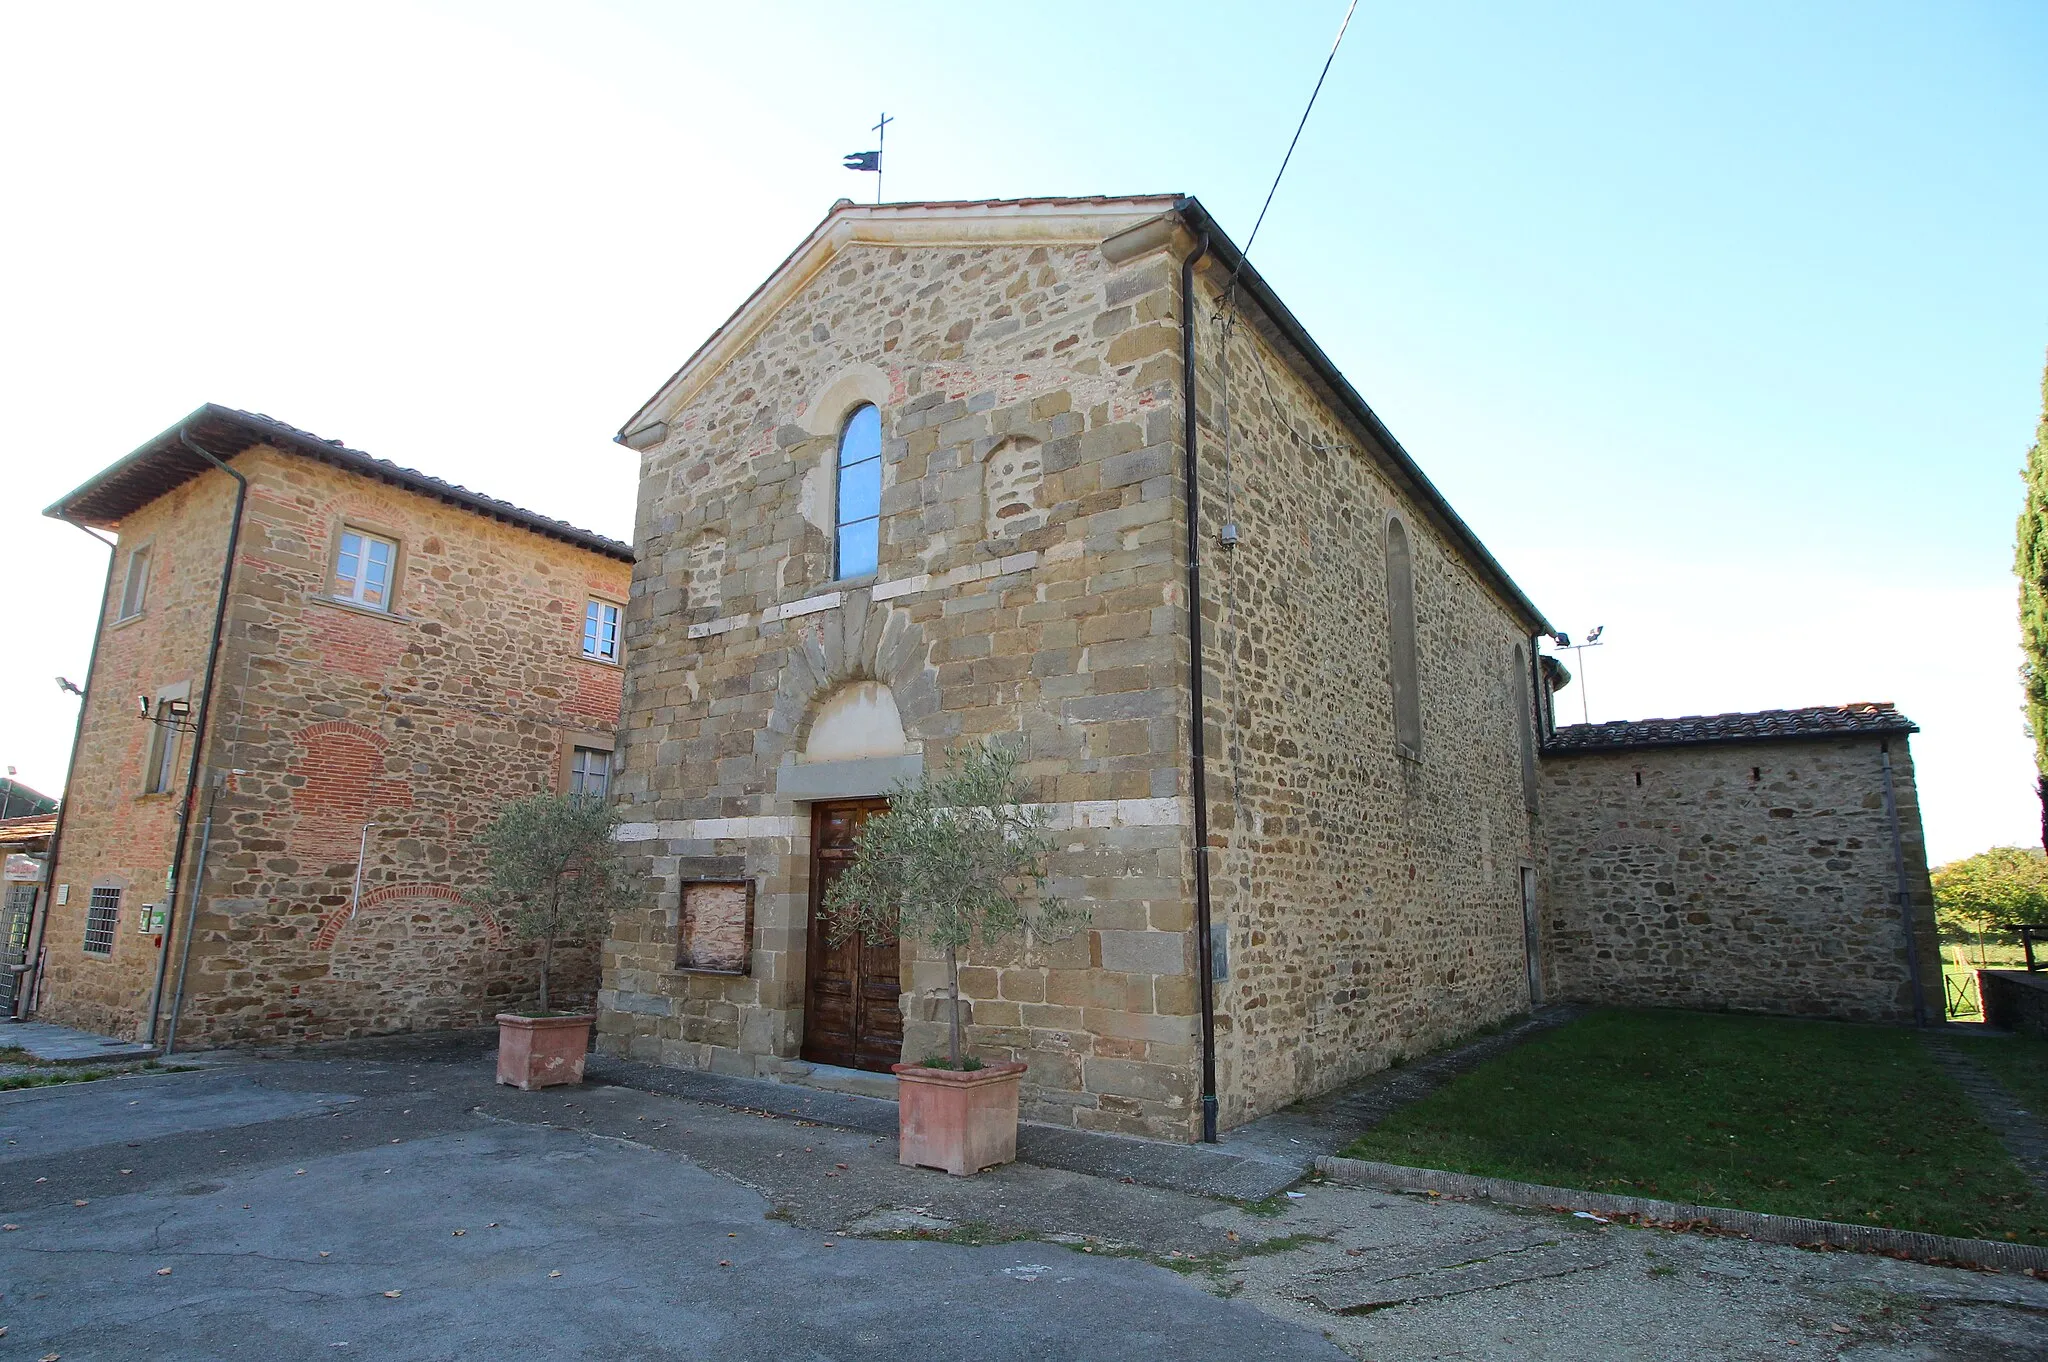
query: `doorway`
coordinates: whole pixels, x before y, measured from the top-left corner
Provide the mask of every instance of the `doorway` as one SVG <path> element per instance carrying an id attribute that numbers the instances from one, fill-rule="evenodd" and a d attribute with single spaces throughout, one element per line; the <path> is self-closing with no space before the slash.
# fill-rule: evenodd
<path id="1" fill-rule="evenodd" d="M 884 798 L 819 803 L 813 806 L 810 866 L 810 901 L 802 1058 L 811 1062 L 882 1072 L 901 1059 L 903 1027 L 899 998 L 899 942 L 893 937 L 881 942 L 856 936 L 832 946 L 821 909 L 826 891 L 852 860 L 855 836 L 868 817 L 889 807 Z"/>

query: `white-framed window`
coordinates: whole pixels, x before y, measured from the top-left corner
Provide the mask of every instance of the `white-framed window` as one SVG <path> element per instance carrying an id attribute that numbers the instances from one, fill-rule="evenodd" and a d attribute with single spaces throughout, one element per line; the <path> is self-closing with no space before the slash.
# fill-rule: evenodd
<path id="1" fill-rule="evenodd" d="M 584 657 L 615 663 L 619 658 L 620 607 L 613 603 L 597 599 L 587 601 L 584 623 L 582 650 Z"/>
<path id="2" fill-rule="evenodd" d="M 152 555 L 150 546 L 143 544 L 129 553 L 118 620 L 126 620 L 142 614 L 145 605 Z"/>
<path id="3" fill-rule="evenodd" d="M 176 773 L 176 759 L 179 746 L 179 731 L 174 725 L 171 700 L 159 699 L 156 706 L 146 768 L 144 794 L 167 794 L 173 789 Z"/>
<path id="4" fill-rule="evenodd" d="M 612 760 L 612 752 L 581 746 L 573 748 L 569 774 L 569 793 L 573 795 L 587 795 L 602 799 L 607 794 Z"/>
<path id="5" fill-rule="evenodd" d="M 396 545 L 391 541 L 359 530 L 343 528 L 334 570 L 333 593 L 336 598 L 377 610 L 389 610 L 392 579 L 396 557 Z"/>
<path id="6" fill-rule="evenodd" d="M 847 419 L 840 438 L 837 462 L 835 510 L 835 578 L 857 577 L 875 573 L 878 563 L 879 508 L 881 491 L 881 428 L 879 411 L 873 404 L 862 404 Z"/>
<path id="7" fill-rule="evenodd" d="M 113 951 L 122 891 L 119 887 L 94 887 L 91 892 L 83 935 L 83 949 L 86 954 L 102 957 L 110 957 Z"/>

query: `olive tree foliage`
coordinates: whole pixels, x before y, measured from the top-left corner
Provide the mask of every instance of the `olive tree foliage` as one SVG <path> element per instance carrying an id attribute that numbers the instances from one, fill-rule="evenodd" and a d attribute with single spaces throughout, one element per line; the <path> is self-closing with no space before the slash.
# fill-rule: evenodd
<path id="1" fill-rule="evenodd" d="M 898 936 L 945 952 L 951 1001 L 950 1060 L 956 1070 L 965 1062 L 958 982 L 959 951 L 975 943 L 990 945 L 1020 931 L 1048 941 L 1071 935 L 1088 921 L 1086 906 L 1067 903 L 1046 892 L 1047 862 L 1058 846 L 1032 789 L 1018 774 L 1019 757 L 1007 748 L 975 746 L 947 753 L 942 770 L 896 786 L 888 810 L 871 816 L 857 832 L 852 860 L 826 893 L 823 905 L 830 940 L 836 945 L 856 934 L 878 940 Z"/>
<path id="2" fill-rule="evenodd" d="M 616 837 L 618 813 L 602 800 L 583 795 L 558 795 L 542 793 L 506 805 L 477 841 L 485 850 L 491 879 L 488 900 L 504 908 L 515 935 L 521 940 L 542 942 L 538 1003 L 543 1014 L 550 1010 L 550 976 L 553 950 L 557 939 L 580 939 L 605 928 L 627 898 L 627 878 Z"/>
<path id="3" fill-rule="evenodd" d="M 1984 935 L 2006 924 L 2048 922 L 2048 855 L 2035 848 L 2008 847 L 1994 848 L 1934 869 L 1932 879 L 1938 924 L 1948 935 L 1976 938 L 1981 962 Z"/>
<path id="4" fill-rule="evenodd" d="M 2042 842 L 2048 848 L 2048 369 L 2043 372 L 2043 413 L 2024 469 L 2025 503 L 2017 524 L 2015 571 L 2019 581 L 2019 608 L 2024 662 L 2021 669 L 2028 729 L 2036 747 L 2037 788 L 2041 801 Z"/>

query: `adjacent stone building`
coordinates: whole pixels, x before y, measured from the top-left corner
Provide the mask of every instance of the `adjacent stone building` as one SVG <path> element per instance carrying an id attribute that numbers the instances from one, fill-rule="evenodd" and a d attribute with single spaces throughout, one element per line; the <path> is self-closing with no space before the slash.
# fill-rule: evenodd
<path id="1" fill-rule="evenodd" d="M 618 622 L 629 584 L 630 547 L 321 439 L 268 418 L 207 405 L 64 498 L 48 514 L 118 534 L 35 950 L 40 1017 L 104 1032 L 163 1039 L 177 1003 L 179 1044 L 334 1037 L 485 1022 L 500 1007 L 530 998 L 535 961 L 477 899 L 482 869 L 472 839 L 504 801 L 545 789 L 605 790 L 622 678 Z M 594 988 L 593 950 L 569 957 L 562 992 Z"/>
<path id="2" fill-rule="evenodd" d="M 1925 847 L 1908 738 L 1918 728 L 1888 704 L 1869 704 L 1571 726 L 1558 729 L 1543 747 L 1542 783 L 1548 879 L 1541 966 L 1550 997 L 1625 1005 L 1743 1010 L 1885 1022 L 1942 1021 L 1942 972 Z"/>
<path id="3" fill-rule="evenodd" d="M 1166 197 L 858 207 L 844 201 L 620 433 L 642 458 L 618 795 L 646 897 L 618 919 L 605 952 L 599 1043 L 637 1058 L 815 1080 L 941 1049 L 941 967 L 889 942 L 830 949 L 814 906 L 860 823 L 894 783 L 959 743 L 1014 745 L 1062 836 L 1054 888 L 1091 906 L 1091 928 L 1071 941 L 975 951 L 961 977 L 979 1050 L 1027 1060 L 1026 1116 L 1062 1124 L 1184 1140 L 1200 1134 L 1205 1094 L 1227 1127 L 1529 1006 L 1538 862 L 1534 638 L 1550 628 L 1197 202 Z"/>

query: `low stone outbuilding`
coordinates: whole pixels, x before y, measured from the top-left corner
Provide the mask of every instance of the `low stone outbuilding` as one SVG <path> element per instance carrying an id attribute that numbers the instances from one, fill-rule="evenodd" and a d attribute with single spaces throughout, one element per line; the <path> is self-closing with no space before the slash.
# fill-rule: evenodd
<path id="1" fill-rule="evenodd" d="M 1627 1005 L 1721 1009 L 1891 1022 L 1943 1020 L 1942 970 L 1909 736 L 1918 728 L 1889 704 L 1864 704 L 1569 726 L 1557 729 L 1544 744 L 1542 760 L 1547 886 L 1541 966 L 1548 994 L 1557 999 Z"/>
<path id="2" fill-rule="evenodd" d="M 473 838 L 505 801 L 541 790 L 606 788 L 622 675 L 618 621 L 628 587 L 630 547 L 246 412 L 206 406 L 62 499 L 50 515 L 117 534 L 34 954 L 41 1018 L 107 1033 L 163 1040 L 176 1016 L 179 1044 L 330 1038 L 486 1022 L 497 1009 L 532 997 L 536 964 L 477 898 L 484 872 Z M 595 954 L 587 945 L 564 962 L 563 994 L 590 996 Z"/>

